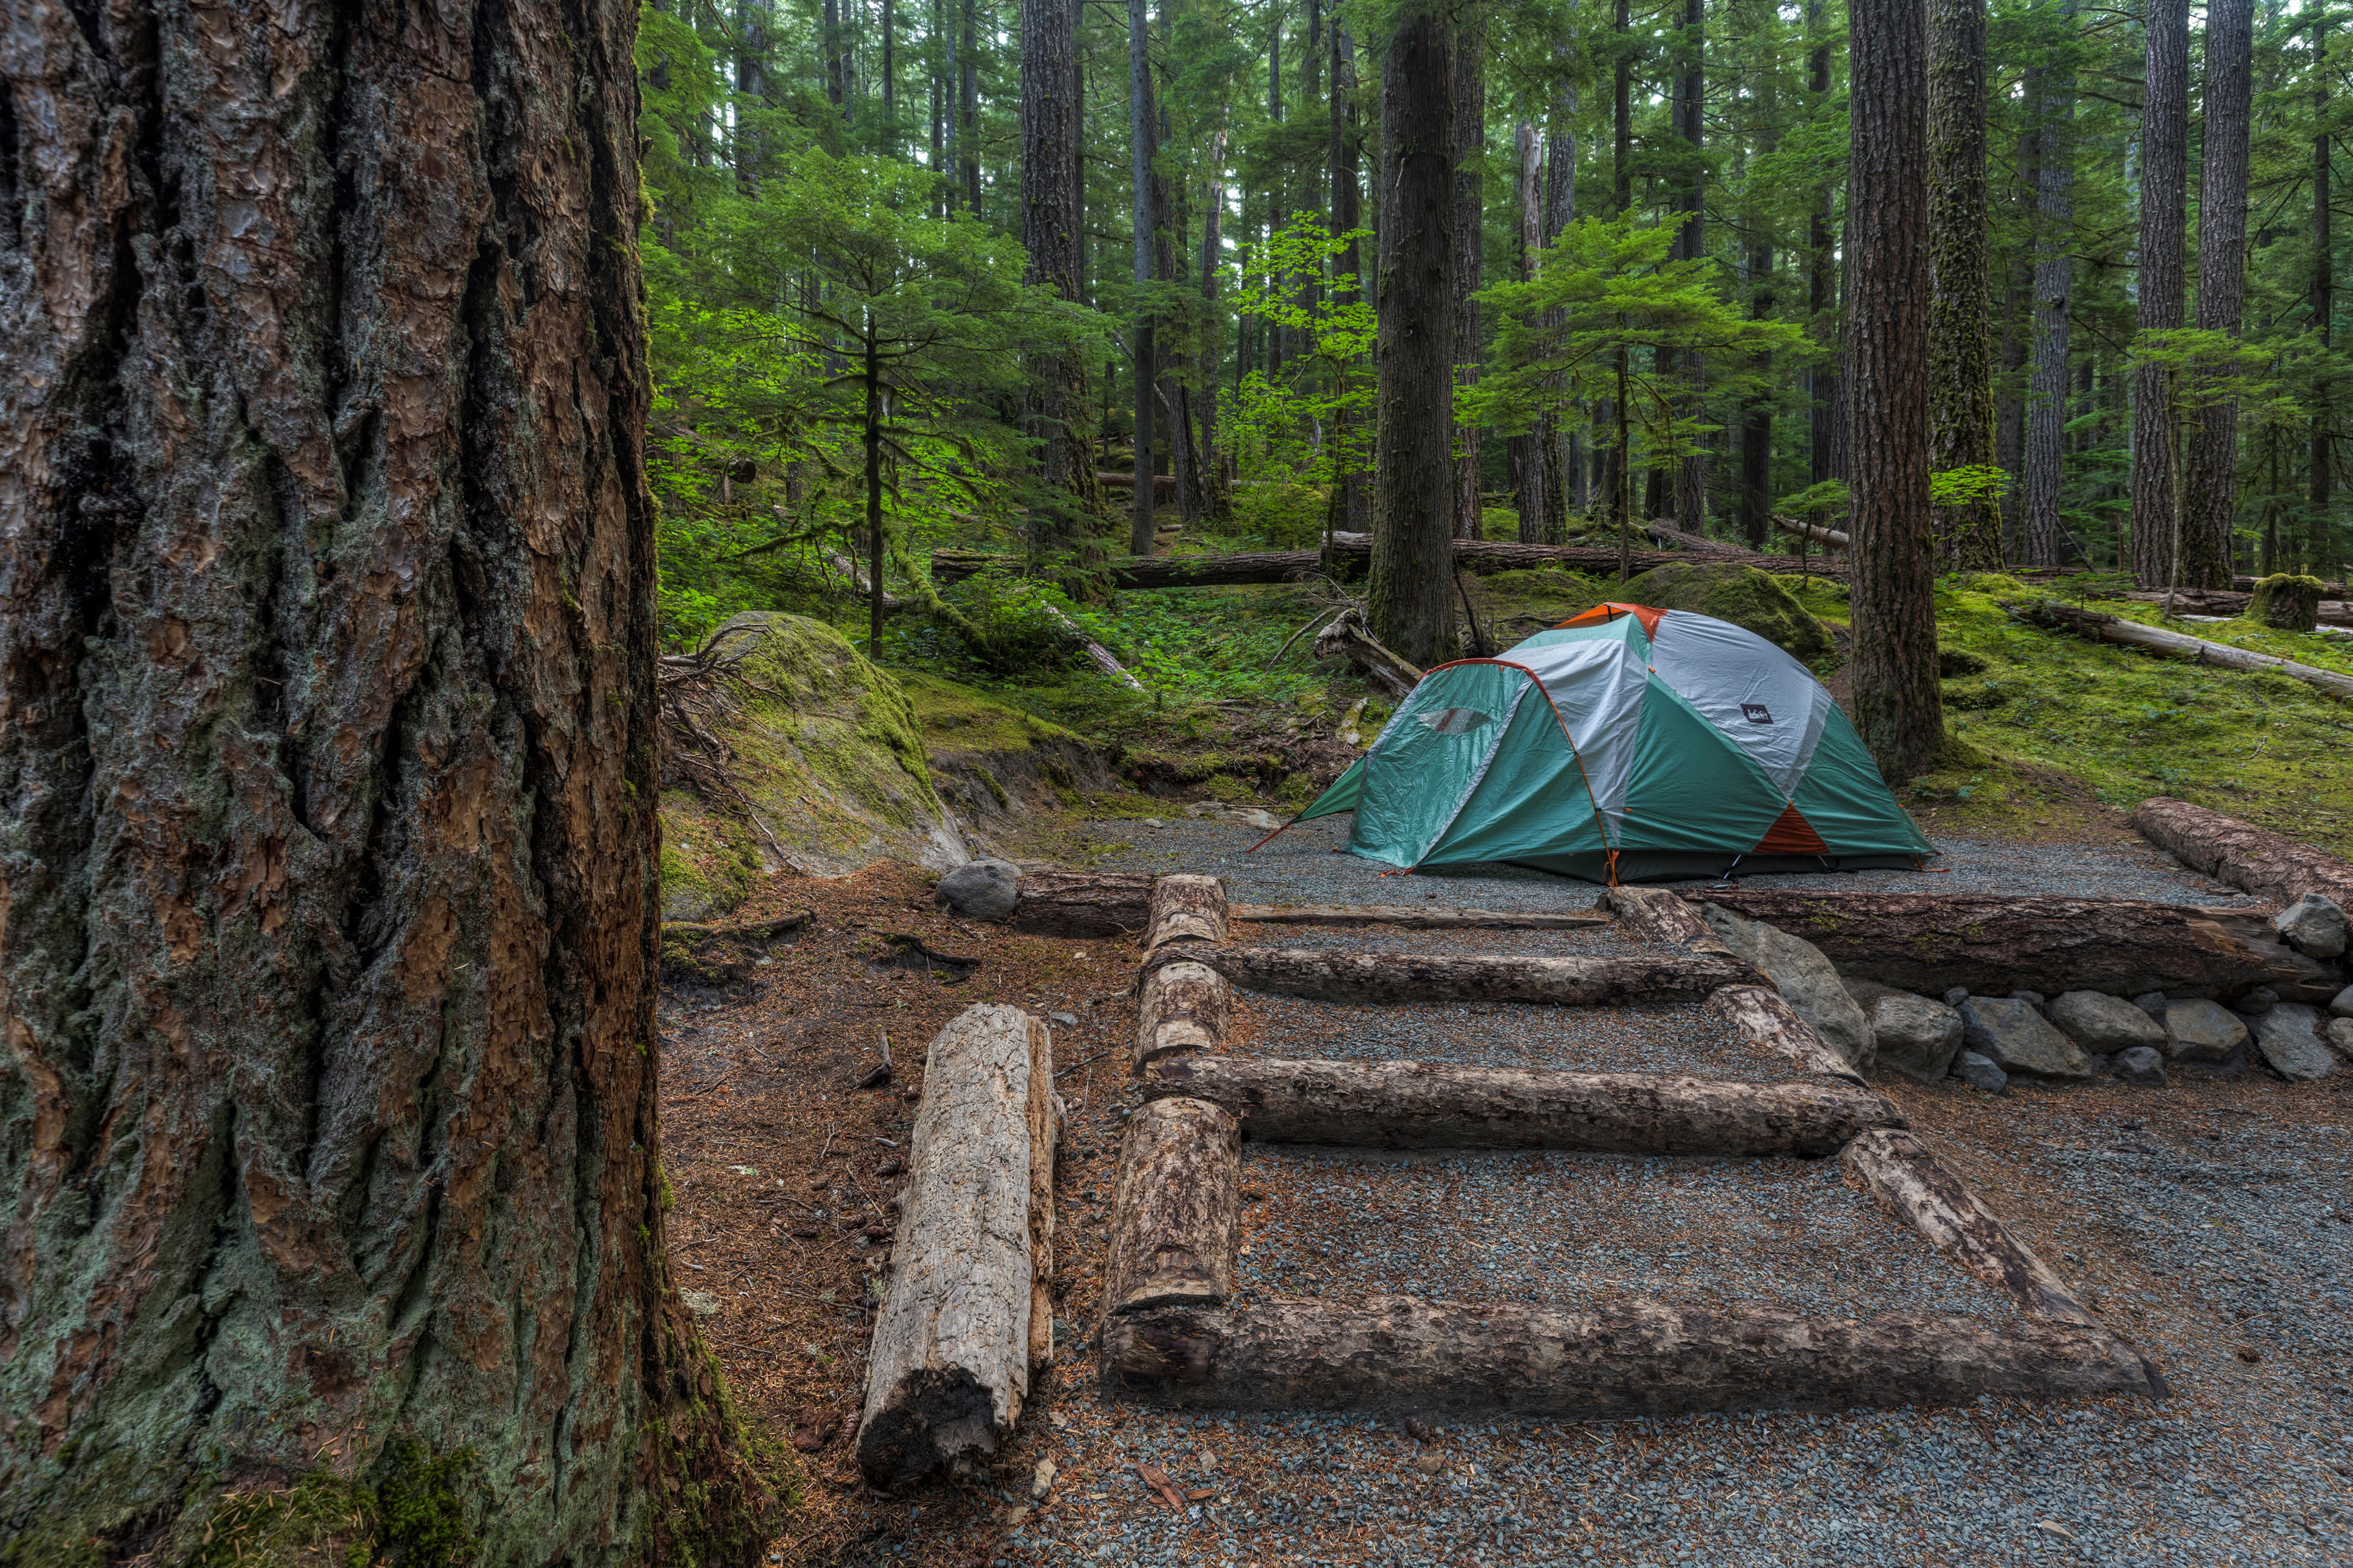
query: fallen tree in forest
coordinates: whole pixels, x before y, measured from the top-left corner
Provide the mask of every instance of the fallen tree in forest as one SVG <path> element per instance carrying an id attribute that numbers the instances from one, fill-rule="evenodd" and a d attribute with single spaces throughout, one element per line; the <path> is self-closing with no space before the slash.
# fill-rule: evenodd
<path id="1" fill-rule="evenodd" d="M 1324 570 L 1327 559 L 1341 563 L 1369 563 L 1370 543 L 1336 540 L 1328 552 L 1313 550 L 1130 558 L 1111 563 L 1106 569 L 1114 587 L 1148 590 L 1194 586 L 1276 584 L 1302 580 Z M 1550 567 L 1592 574 L 1616 576 L 1621 555 L 1614 547 L 1535 545 L 1497 541 L 1455 540 L 1452 546 L 1456 566 L 1473 573 Z M 993 567 L 1012 570 L 1018 564 L 1014 556 L 943 548 L 931 555 L 933 581 L 949 584 Z M 1757 553 L 1743 550 L 1707 559 L 1755 566 L 1768 573 L 1792 574 L 1807 569 L 1816 575 L 1844 576 L 1846 563 L 1818 559 L 1803 563 L 1797 556 Z M 1692 563 L 1694 552 L 1644 550 L 1631 552 L 1630 569 L 1639 574 L 1662 565 Z"/>
<path id="2" fill-rule="evenodd" d="M 2129 601 L 2160 605 L 2171 600 L 2175 614 L 2234 618 L 2243 616 L 2253 598 L 2253 591 L 2185 590 L 2134 592 L 2123 596 Z M 2322 599 L 2318 605 L 2317 618 L 2319 625 L 2353 627 L 2353 604 L 2342 599 Z"/>
<path id="3" fill-rule="evenodd" d="M 2309 891 L 2353 910 L 2353 865 L 2327 852 L 2222 814 L 2171 797 L 2155 796 L 2142 802 L 2129 820 L 2136 829 L 2188 865 L 2211 877 L 2254 895 L 2289 904 Z"/>
<path id="4" fill-rule="evenodd" d="M 2044 599 L 2022 607 L 2004 602 L 2002 608 L 2028 623 L 2179 658 L 2243 671 L 2269 671 L 2287 675 L 2338 699 L 2353 699 L 2353 675 L 2318 668 L 2274 656 L 2240 648 Z"/>

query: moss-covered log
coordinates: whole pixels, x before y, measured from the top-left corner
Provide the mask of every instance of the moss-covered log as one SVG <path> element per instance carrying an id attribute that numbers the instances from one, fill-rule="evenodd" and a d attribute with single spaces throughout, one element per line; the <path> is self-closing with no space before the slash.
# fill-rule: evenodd
<path id="1" fill-rule="evenodd" d="M 387 1478 L 472 1450 L 448 1479 L 487 1563 L 752 1562 L 761 1553 L 764 1488 L 733 1455 L 724 1393 L 665 1265 L 655 992 L 659 731 L 654 510 L 640 460 L 648 392 L 638 258 L 637 5 L 621 0 L 251 10 L 26 0 L 0 37 L 8 199 L 0 405 L 0 1558 L 28 1564 L 176 1560 L 227 1477 Z"/>

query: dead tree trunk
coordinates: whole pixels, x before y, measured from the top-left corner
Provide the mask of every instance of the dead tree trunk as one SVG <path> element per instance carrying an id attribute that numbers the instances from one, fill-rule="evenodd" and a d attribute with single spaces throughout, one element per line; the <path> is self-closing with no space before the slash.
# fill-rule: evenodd
<path id="1" fill-rule="evenodd" d="M 0 308 L 13 370 L 0 392 L 0 1173 L 13 1210 L 0 1264 L 0 1517 L 26 1562 L 136 1554 L 211 1505 L 214 1477 L 334 1470 L 380 1479 L 396 1432 L 477 1455 L 470 1511 L 485 1562 L 758 1556 L 763 1489 L 739 1464 L 708 1360 L 666 1274 L 654 1001 L 658 795 L 654 519 L 639 456 L 648 388 L 639 308 L 634 3 L 451 5 L 424 28 L 391 9 L 293 8 L 259 22 L 131 1 L 95 10 L 27 0 L 0 42 L 10 160 L 31 224 L 0 226 Z"/>

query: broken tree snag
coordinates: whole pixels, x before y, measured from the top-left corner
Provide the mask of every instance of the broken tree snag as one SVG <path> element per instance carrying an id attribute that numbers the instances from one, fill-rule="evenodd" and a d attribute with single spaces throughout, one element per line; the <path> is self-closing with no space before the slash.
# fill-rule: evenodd
<path id="1" fill-rule="evenodd" d="M 2053 629 L 2073 631 L 2094 639 L 2137 647 L 2156 654 L 2244 671 L 2268 670 L 2286 675 L 2338 699 L 2353 699 L 2353 675 L 2321 668 L 2048 600 L 2032 603 L 2024 608 L 2004 602 L 2002 607 L 2023 621 Z"/>
<path id="2" fill-rule="evenodd" d="M 1704 953 L 1590 957 L 1472 956 L 1346 952 L 1249 946 L 1201 946 L 1183 948 L 1181 956 L 1207 964 L 1244 988 L 1330 1001 L 1377 1003 L 1460 1000 L 1600 1005 L 1645 1001 L 1696 1000 L 1728 984 L 1757 982 L 1757 971 L 1735 957 Z"/>
<path id="3" fill-rule="evenodd" d="M 1424 671 L 1375 639 L 1362 612 L 1352 607 L 1336 616 L 1315 637 L 1312 649 L 1318 658 L 1347 660 L 1395 698 L 1402 700 L 1423 679 Z"/>
<path id="4" fill-rule="evenodd" d="M 1599 898 L 1599 907 L 1611 912 L 1626 934 L 1663 945 L 1725 953 L 1729 949 L 1694 908 L 1677 894 L 1666 889 L 1623 886 L 1607 889 Z"/>
<path id="5" fill-rule="evenodd" d="M 1230 1015 L 1231 986 L 1224 976 L 1203 963 L 1187 961 L 1180 951 L 1176 960 L 1147 970 L 1138 986 L 1137 1033 L 1132 1063 L 1137 1070 L 1159 1058 L 1184 1051 L 1213 1052 L 1219 1049 Z"/>
<path id="6" fill-rule="evenodd" d="M 1240 1123 L 1227 1110 L 1198 1099 L 1166 1098 L 1147 1102 L 1131 1116 L 1124 1137 L 1106 1265 L 1104 1303 L 1109 1315 L 1164 1306 L 1220 1306 L 1233 1294 L 1240 1232 Z"/>
<path id="7" fill-rule="evenodd" d="M 2094 1325 L 2100 1321 L 2069 1290 L 2060 1277 L 2015 1237 L 1916 1137 L 1907 1131 L 1880 1130 L 1863 1133 L 1848 1145 L 1841 1159 L 1845 1169 L 1865 1186 L 1882 1209 L 1909 1225 L 1968 1273 L 2010 1295 L 2027 1312 Z"/>
<path id="8" fill-rule="evenodd" d="M 1020 880 L 1018 900 L 1008 922 L 1017 931 L 1029 934 L 1077 938 L 1113 937 L 1144 931 L 1149 921 L 1154 878 L 1145 873 L 1094 874 L 1040 871 L 1028 873 Z"/>
<path id="9" fill-rule="evenodd" d="M 1986 1394 L 2053 1397 L 2157 1391 L 2140 1357 L 2097 1324 L 2031 1317 L 1999 1326 L 1952 1315 L 1820 1321 L 1773 1310 L 1690 1310 L 1641 1300 L 1599 1311 L 1575 1312 L 1514 1304 L 1450 1304 L 1391 1296 L 1356 1305 L 1294 1299 L 1227 1309 L 1156 1310 L 1106 1320 L 1101 1365 L 1108 1387 L 1156 1404 L 1199 1407 L 1603 1417 L 1743 1409 L 1822 1409 L 1968 1403 Z"/>
<path id="10" fill-rule="evenodd" d="M 1748 1041 L 1768 1053 L 1786 1058 L 1807 1071 L 1862 1083 L 1860 1074 L 1797 1013 L 1775 986 L 1745 983 L 1723 986 L 1707 994 L 1708 1006 L 1727 1018 Z"/>
<path id="11" fill-rule="evenodd" d="M 1144 1092 L 1217 1103 L 1234 1114 L 1252 1140 L 1385 1148 L 1428 1147 L 1543 1148 L 1635 1153 L 1824 1157 L 1868 1129 L 1907 1126 L 1895 1106 L 1874 1093 L 1837 1081 L 1759 1085 L 1683 1077 L 1470 1068 L 1409 1061 L 1358 1062 L 1183 1057 L 1153 1065 L 1145 1077 Z"/>
<path id="12" fill-rule="evenodd" d="M 1018 1418 L 1039 1345 L 1039 1311 L 1051 1262 L 1051 1164 L 1055 1128 L 1050 1037 L 1044 1025 L 1012 1005 L 980 1005 L 953 1019 L 931 1043 L 887 1293 L 876 1323 L 857 1453 L 861 1471 L 877 1487 L 902 1486 L 944 1466 L 960 1472 L 993 1452 Z"/>
<path id="13" fill-rule="evenodd" d="M 1259 905 L 1229 904 L 1228 910 L 1230 921 L 1349 927 L 1387 925 L 1410 929 L 1563 930 L 1611 925 L 1613 917 L 1601 911 L 1522 911 L 1406 905 Z"/>
<path id="14" fill-rule="evenodd" d="M 2128 820 L 2134 828 L 2193 868 L 2249 893 L 2288 904 L 2310 891 L 2353 910 L 2353 864 L 2268 830 L 2175 798 L 2159 796 L 2144 801 Z"/>
<path id="15" fill-rule="evenodd" d="M 1221 943 L 1228 939 L 1228 912 L 1225 888 L 1219 879 L 1204 875 L 1181 874 L 1157 878 L 1150 894 L 1146 952 L 1154 952 L 1171 942 L 1192 942 Z"/>
<path id="16" fill-rule="evenodd" d="M 2316 988 L 2333 978 L 2321 966 L 2281 942 L 2263 913 L 2126 900 L 1918 893 L 1905 891 L 1821 892 L 1751 886 L 1688 894 L 1799 936 L 1819 948 L 1842 974 L 1935 996 L 1957 984 L 1982 995 L 2030 989 L 2050 994 L 2085 989 L 2125 997 L 2158 990 L 2173 995 L 2232 996 L 2253 985 Z M 2353 883 L 2353 868 L 2337 864 Z"/>

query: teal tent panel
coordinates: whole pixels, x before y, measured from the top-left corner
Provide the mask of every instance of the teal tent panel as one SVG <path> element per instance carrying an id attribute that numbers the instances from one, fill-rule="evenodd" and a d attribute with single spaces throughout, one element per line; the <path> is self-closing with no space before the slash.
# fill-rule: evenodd
<path id="1" fill-rule="evenodd" d="M 1757 843 L 1785 810 L 1787 803 L 1757 763 L 1669 686 L 1653 676 L 1645 693 L 1642 724 L 1617 840 L 1619 848 L 1723 853 L 1725 861 Z"/>
<path id="2" fill-rule="evenodd" d="M 1356 810 L 1362 788 L 1365 761 L 1360 757 L 1350 764 L 1338 779 L 1293 820 L 1297 822 Z"/>
<path id="3" fill-rule="evenodd" d="M 1544 864 L 1557 856 L 1598 854 L 1607 847 L 1582 769 L 1550 701 L 1532 685 L 1476 789 L 1436 847 L 1425 856 L 1422 864 L 1460 864 L 1493 861 Z"/>
<path id="4" fill-rule="evenodd" d="M 1508 727 L 1514 706 L 1534 685 L 1524 673 L 1485 661 L 1444 666 L 1426 676 L 1386 725 L 1373 748 L 1362 761 L 1363 777 L 1349 849 L 1401 868 L 1414 865 L 1438 841 L 1473 786 Z"/>
<path id="5" fill-rule="evenodd" d="M 1842 712 L 1832 710 L 1792 802 L 1833 855 L 1907 854 L 1926 857 L 1937 852 L 1890 793 L 1871 756 Z"/>

